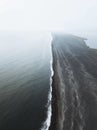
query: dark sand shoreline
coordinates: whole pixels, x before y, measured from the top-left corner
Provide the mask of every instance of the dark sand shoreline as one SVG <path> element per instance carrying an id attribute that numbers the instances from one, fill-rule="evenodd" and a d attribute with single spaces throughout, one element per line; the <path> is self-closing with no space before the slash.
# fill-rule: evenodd
<path id="1" fill-rule="evenodd" d="M 97 68 L 96 70 L 97 64 L 97 54 L 90 49 L 86 44 L 83 39 L 80 38 L 75 36 L 67 35 L 58 35 L 60 34 L 53 36 L 52 47 L 53 63 L 53 67 L 54 73 L 52 87 L 52 113 L 51 124 L 49 130 L 97 130 L 97 96 Z"/>

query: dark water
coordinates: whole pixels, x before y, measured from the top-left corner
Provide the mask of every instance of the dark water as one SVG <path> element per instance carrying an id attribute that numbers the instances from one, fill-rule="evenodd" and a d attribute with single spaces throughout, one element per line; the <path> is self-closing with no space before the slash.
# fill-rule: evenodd
<path id="1" fill-rule="evenodd" d="M 50 39 L 51 41 L 50 35 L 46 34 L 30 34 L 30 36 L 25 34 L 9 33 L 11 34 L 0 34 L 0 130 L 38 130 L 41 128 L 42 124 L 46 117 L 47 108 L 46 106 L 48 98 L 48 94 L 50 86 L 50 74 L 51 76 L 50 67 Z"/>

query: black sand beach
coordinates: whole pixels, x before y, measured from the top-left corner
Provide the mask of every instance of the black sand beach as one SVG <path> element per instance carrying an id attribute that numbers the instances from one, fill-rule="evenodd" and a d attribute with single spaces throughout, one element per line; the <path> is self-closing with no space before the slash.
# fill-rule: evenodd
<path id="1" fill-rule="evenodd" d="M 55 34 L 57 35 L 53 35 L 52 47 L 53 59 L 53 68 L 54 72 L 53 81 L 52 88 L 53 86 L 52 95 L 52 112 L 51 125 L 49 129 L 50 130 L 97 130 L 97 53 L 89 48 L 85 43 L 85 39 L 71 35 Z"/>

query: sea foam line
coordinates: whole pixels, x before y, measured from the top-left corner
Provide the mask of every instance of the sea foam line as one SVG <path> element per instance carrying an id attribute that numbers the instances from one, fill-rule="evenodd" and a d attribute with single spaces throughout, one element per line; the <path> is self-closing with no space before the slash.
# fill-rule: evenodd
<path id="1" fill-rule="evenodd" d="M 50 49 L 50 58 L 51 56 L 50 63 L 50 68 L 51 72 L 50 81 L 50 88 L 48 96 L 48 103 L 47 104 L 48 108 L 47 113 L 47 117 L 44 123 L 43 124 L 42 128 L 40 129 L 43 130 L 49 130 L 50 125 L 51 123 L 52 109 L 52 104 L 51 106 L 52 100 L 52 78 L 54 74 L 53 67 L 52 66 L 53 62 L 52 49 L 52 42 L 51 40 Z"/>

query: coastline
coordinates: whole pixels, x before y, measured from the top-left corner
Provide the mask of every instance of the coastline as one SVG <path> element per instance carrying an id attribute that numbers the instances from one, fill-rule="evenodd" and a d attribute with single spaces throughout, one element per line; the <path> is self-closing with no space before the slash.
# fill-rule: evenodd
<path id="1" fill-rule="evenodd" d="M 91 54 L 91 49 L 87 46 L 84 40 L 78 37 L 73 36 L 69 35 L 55 35 L 54 37 L 53 35 L 52 48 L 53 62 L 53 66 L 54 74 L 52 78 L 53 82 L 52 83 L 52 109 L 51 124 L 49 130 L 96 130 L 97 128 L 96 122 L 97 118 L 96 113 L 97 115 L 97 105 L 96 98 L 97 92 L 96 94 L 97 88 L 97 80 L 96 82 L 97 74 L 96 68 L 97 64 L 97 55 L 93 51 Z"/>
<path id="2" fill-rule="evenodd" d="M 63 126 L 64 116 L 63 117 L 64 111 L 63 113 L 64 109 L 64 104 L 63 99 L 61 103 L 63 105 L 61 106 L 60 107 L 60 111 L 58 105 L 59 103 L 60 105 L 60 99 L 62 99 L 62 97 L 60 97 L 61 93 L 60 84 L 60 79 L 57 71 L 58 69 L 56 65 L 57 65 L 56 61 L 57 61 L 56 57 L 54 53 L 54 45 L 53 47 L 54 43 L 53 44 L 54 41 L 53 39 L 52 44 L 52 49 L 53 63 L 52 67 L 53 67 L 54 74 L 52 78 L 52 82 L 53 80 L 52 85 L 52 113 L 51 124 L 49 130 L 62 130 Z M 62 96 L 64 96 L 63 94 Z"/>
<path id="3" fill-rule="evenodd" d="M 52 86 L 54 71 L 53 70 L 53 65 L 52 67 L 53 63 L 52 48 L 52 41 L 51 39 L 50 46 L 50 58 L 51 56 L 50 61 L 50 73 L 51 71 L 50 80 L 50 89 L 48 95 L 47 109 L 47 117 L 45 121 L 44 121 L 41 129 L 39 130 L 49 130 L 50 125 L 51 123 L 52 109 Z"/>

